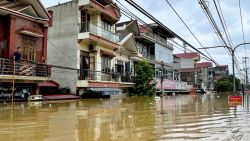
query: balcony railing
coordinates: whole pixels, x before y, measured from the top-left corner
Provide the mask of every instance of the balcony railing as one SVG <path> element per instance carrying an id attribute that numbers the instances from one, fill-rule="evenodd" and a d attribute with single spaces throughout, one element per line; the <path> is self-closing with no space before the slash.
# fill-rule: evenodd
<path id="1" fill-rule="evenodd" d="M 80 74 L 79 75 L 79 80 L 93 80 L 100 81 L 117 82 L 123 82 L 132 83 L 133 81 L 133 77 L 131 75 L 124 73 L 108 72 L 95 71 L 87 70 L 82 70 Z"/>
<path id="2" fill-rule="evenodd" d="M 166 45 L 172 48 L 173 48 L 173 44 L 168 41 L 168 40 L 163 38 L 159 36 L 154 37 L 156 38 L 156 41 L 164 45 Z"/>
<path id="3" fill-rule="evenodd" d="M 103 38 L 110 41 L 117 43 L 119 42 L 119 36 L 114 33 L 103 28 L 96 25 L 92 24 L 88 22 L 83 22 L 85 23 L 80 23 L 80 30 L 79 32 L 81 33 L 88 32 L 92 34 Z"/>
<path id="4" fill-rule="evenodd" d="M 8 59 L 0 58 L 0 75 L 10 75 L 25 76 L 42 77 L 50 77 L 51 73 L 51 69 L 48 65 L 44 64 L 36 64 L 29 62 L 27 62 L 23 61 L 14 63 L 14 61 L 10 59 Z"/>

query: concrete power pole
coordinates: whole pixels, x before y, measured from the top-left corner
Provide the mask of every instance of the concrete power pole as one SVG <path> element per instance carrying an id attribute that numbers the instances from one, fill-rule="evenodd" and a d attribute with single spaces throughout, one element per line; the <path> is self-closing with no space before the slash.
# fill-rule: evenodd
<path id="1" fill-rule="evenodd" d="M 245 83 L 248 84 L 249 84 L 248 71 L 249 70 L 248 65 L 249 58 L 247 57 L 243 57 L 243 59 L 244 69 L 243 69 L 245 72 Z"/>

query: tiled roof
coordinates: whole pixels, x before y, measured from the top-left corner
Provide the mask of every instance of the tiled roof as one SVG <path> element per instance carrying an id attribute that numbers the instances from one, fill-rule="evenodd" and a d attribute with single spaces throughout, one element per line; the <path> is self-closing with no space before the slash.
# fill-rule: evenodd
<path id="1" fill-rule="evenodd" d="M 228 67 L 228 65 L 218 65 L 216 66 L 217 68 L 222 67 Z"/>
<path id="2" fill-rule="evenodd" d="M 29 6 L 29 5 L 22 3 L 17 0 L 16 3 L 13 3 L 9 1 L 5 0 L 0 0 L 0 7 L 3 7 L 14 11 L 18 11 L 28 6 Z"/>
<path id="3" fill-rule="evenodd" d="M 149 25 L 139 25 L 139 29 L 141 33 L 145 33 L 149 31 L 150 31 L 150 29 Z"/>
<path id="4" fill-rule="evenodd" d="M 195 66 L 197 68 L 205 68 L 212 67 L 212 63 L 210 62 L 203 62 L 199 63 L 196 63 Z"/>
<path id="5" fill-rule="evenodd" d="M 192 59 L 199 58 L 200 57 L 199 53 L 195 52 L 193 53 L 185 53 L 175 54 L 177 57 L 182 58 L 191 59 L 194 58 Z"/>

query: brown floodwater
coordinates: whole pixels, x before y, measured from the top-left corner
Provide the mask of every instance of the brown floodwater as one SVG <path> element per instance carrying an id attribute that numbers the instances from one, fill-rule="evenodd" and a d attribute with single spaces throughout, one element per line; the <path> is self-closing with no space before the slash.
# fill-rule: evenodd
<path id="1" fill-rule="evenodd" d="M 226 141 L 233 140 L 247 140 L 250 136 L 250 115 L 248 112 L 248 99 L 245 99 L 243 103 L 228 103 L 228 96 L 218 95 L 212 95 L 194 96 L 187 95 L 183 96 L 167 96 L 162 99 L 148 98 L 127 98 L 114 100 L 100 99 L 94 99 L 70 101 L 43 102 L 31 103 L 16 103 L 13 107 L 9 104 L 0 104 L 0 141 L 113 141 L 144 141 L 195 140 L 205 140 L 203 141 L 216 140 Z"/>

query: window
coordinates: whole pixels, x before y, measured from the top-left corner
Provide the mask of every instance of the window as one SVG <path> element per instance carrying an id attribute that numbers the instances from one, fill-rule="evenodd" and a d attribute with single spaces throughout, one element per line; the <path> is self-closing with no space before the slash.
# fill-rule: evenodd
<path id="1" fill-rule="evenodd" d="M 22 59 L 27 61 L 36 62 L 36 40 L 35 38 L 23 37 L 22 44 Z"/>
<path id="2" fill-rule="evenodd" d="M 6 41 L 0 41 L 0 57 L 5 57 L 6 55 Z"/>
<path id="3" fill-rule="evenodd" d="M 108 56 L 103 55 L 101 58 L 101 67 L 103 72 L 111 72 L 111 58 Z"/>
<path id="4" fill-rule="evenodd" d="M 116 72 L 120 73 L 124 73 L 124 65 L 123 61 L 119 61 L 118 59 L 116 66 Z"/>
<path id="5" fill-rule="evenodd" d="M 17 1 L 15 0 L 6 0 L 13 3 L 14 3 Z"/>
<path id="6" fill-rule="evenodd" d="M 102 27 L 104 30 L 111 31 L 112 27 L 112 26 L 111 22 L 110 22 L 106 20 L 102 20 Z"/>

